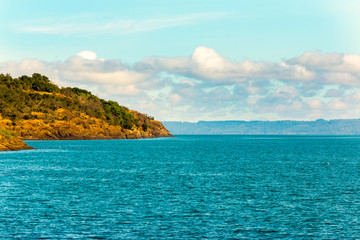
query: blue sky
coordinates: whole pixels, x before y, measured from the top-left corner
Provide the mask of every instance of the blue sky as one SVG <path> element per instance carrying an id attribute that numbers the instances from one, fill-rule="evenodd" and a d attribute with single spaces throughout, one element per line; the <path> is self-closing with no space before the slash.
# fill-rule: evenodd
<path id="1" fill-rule="evenodd" d="M 311 119 L 359 118 L 360 108 L 356 103 L 360 98 L 360 33 L 358 29 L 360 2 L 356 0 L 332 1 L 307 1 L 271 0 L 235 1 L 189 0 L 177 1 L 168 0 L 96 1 L 36 1 L 0 0 L 0 71 L 17 76 L 39 72 L 50 77 L 54 82 L 63 86 L 76 86 L 89 89 L 100 97 L 116 100 L 121 104 L 149 114 L 160 120 L 176 120 L 185 121 L 237 119 L 242 120 Z"/>

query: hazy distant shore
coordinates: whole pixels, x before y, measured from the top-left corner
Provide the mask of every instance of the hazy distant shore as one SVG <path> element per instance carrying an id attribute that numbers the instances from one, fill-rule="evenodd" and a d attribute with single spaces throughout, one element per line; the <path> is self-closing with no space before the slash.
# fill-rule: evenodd
<path id="1" fill-rule="evenodd" d="M 360 135 L 360 119 L 346 119 L 326 120 L 321 119 L 314 121 L 293 121 L 289 120 L 277 121 L 200 121 L 195 123 L 189 122 L 163 121 L 163 125 L 174 135 L 181 134 L 191 134 L 198 135 L 209 134 L 207 135 L 216 134 L 242 134 L 257 135 L 261 134 L 270 135 Z"/>

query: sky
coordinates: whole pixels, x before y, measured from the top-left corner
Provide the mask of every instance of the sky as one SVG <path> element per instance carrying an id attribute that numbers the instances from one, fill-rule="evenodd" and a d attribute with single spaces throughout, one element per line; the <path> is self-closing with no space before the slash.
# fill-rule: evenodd
<path id="1" fill-rule="evenodd" d="M 47 76 L 56 84 L 66 87 L 81 87 L 104 99 L 116 101 L 120 104 L 152 116 L 161 121 L 238 120 L 312 120 L 319 119 L 360 118 L 360 31 L 358 27 L 360 20 L 360 0 L 304 0 L 300 1 L 280 0 L 181 0 L 101 0 L 54 1 L 42 0 L 0 0 L 0 72 L 15 77 L 40 73 Z"/>

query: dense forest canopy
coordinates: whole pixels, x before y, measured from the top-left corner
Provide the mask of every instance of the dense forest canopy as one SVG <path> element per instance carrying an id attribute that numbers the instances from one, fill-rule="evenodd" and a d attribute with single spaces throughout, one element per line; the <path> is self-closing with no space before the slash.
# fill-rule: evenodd
<path id="1" fill-rule="evenodd" d="M 66 116 L 60 116 L 64 119 L 57 119 L 56 110 L 60 108 L 66 109 L 78 117 L 83 113 L 91 117 L 102 119 L 111 125 L 120 126 L 125 129 L 131 129 L 135 126 L 139 127 L 139 121 L 129 109 L 113 101 L 106 101 L 95 96 L 89 91 L 77 88 L 64 87 L 60 88 L 54 84 L 45 76 L 35 72 L 32 76 L 22 76 L 17 78 L 13 78 L 8 74 L 0 74 L 0 112 L 2 117 L 10 119 L 16 124 L 17 120 L 37 119 L 40 113 L 45 116 L 45 120 L 49 122 L 57 120 L 65 120 Z M 148 126 L 141 126 L 145 128 Z"/>

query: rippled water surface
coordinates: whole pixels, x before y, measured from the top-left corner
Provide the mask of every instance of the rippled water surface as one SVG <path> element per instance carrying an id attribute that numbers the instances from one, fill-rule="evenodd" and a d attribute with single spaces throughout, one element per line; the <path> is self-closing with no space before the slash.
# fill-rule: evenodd
<path id="1" fill-rule="evenodd" d="M 90 239 L 187 239 L 202 238 L 225 239 L 250 238 L 329 239 L 360 238 L 360 137 L 232 136 L 179 136 L 175 138 L 140 140 L 60 141 L 32 141 L 27 143 L 37 150 L 0 153 L 0 239 L 37 239 L 41 238 Z"/>

